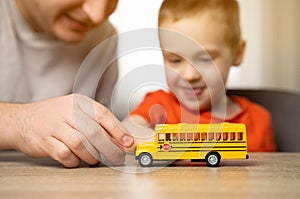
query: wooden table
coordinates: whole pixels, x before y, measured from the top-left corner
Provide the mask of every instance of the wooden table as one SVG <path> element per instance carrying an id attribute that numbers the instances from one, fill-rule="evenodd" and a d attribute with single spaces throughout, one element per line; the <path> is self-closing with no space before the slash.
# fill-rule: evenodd
<path id="1" fill-rule="evenodd" d="M 205 165 L 184 167 L 182 166 L 172 166 L 164 167 L 159 164 L 155 167 L 149 168 L 141 168 L 131 156 L 127 157 L 126 166 L 110 168 L 103 166 L 93 168 L 81 163 L 80 168 L 72 169 L 66 169 L 52 159 L 31 159 L 18 152 L 1 152 L 0 154 L 0 198 L 40 198 L 44 199 L 49 198 L 70 198 L 74 199 L 97 198 L 154 198 L 161 199 L 170 198 L 174 199 L 179 198 L 183 199 L 190 198 L 267 198 L 278 198 L 282 199 L 289 198 L 300 198 L 300 153 L 250 153 L 250 159 L 246 160 L 232 161 L 223 161 L 220 167 L 214 168 L 205 167 Z"/>

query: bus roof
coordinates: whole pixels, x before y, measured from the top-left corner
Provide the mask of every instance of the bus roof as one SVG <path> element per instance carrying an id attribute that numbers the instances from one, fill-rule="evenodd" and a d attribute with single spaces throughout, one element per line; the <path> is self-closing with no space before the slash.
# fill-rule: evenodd
<path id="1" fill-rule="evenodd" d="M 170 124 L 157 124 L 155 127 L 155 131 L 158 132 L 203 132 L 201 131 L 210 132 L 226 132 L 224 131 L 232 132 L 245 132 L 246 128 L 244 124 L 240 123 L 230 123 L 224 122 L 226 123 L 212 124 L 190 124 L 186 123 Z"/>

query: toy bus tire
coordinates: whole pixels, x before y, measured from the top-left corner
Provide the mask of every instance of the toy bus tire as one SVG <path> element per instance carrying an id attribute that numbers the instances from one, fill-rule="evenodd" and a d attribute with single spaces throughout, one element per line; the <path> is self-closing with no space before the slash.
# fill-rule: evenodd
<path id="1" fill-rule="evenodd" d="M 153 158 L 152 158 L 151 154 L 147 153 L 141 153 L 138 158 L 139 162 L 140 165 L 144 167 L 146 167 L 151 166 L 153 162 Z"/>
<path id="2" fill-rule="evenodd" d="M 219 153 L 215 152 L 211 152 L 207 154 L 205 160 L 207 164 L 207 166 L 212 167 L 217 167 L 219 165 L 221 157 L 220 157 Z"/>

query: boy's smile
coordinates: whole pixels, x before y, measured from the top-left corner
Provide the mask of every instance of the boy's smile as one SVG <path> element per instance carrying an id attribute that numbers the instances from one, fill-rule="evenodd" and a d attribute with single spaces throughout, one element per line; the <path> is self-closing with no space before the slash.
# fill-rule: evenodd
<path id="1" fill-rule="evenodd" d="M 201 97 L 200 96 L 204 91 L 205 87 L 202 88 L 198 87 L 191 87 L 193 88 L 186 87 L 182 87 L 184 94 L 185 95 L 187 99 L 194 100 L 195 100 L 195 96 L 197 98 Z"/>

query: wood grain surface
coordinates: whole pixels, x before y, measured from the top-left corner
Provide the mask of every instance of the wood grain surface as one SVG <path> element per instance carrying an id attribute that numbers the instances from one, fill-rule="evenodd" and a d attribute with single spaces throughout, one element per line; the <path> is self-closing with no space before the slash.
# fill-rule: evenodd
<path id="1" fill-rule="evenodd" d="M 32 159 L 18 152 L 10 151 L 2 151 L 0 154 L 0 199 L 13 198 L 40 198 L 44 199 L 49 198 L 67 198 L 74 199 L 78 198 L 82 199 L 87 198 L 155 198 L 159 199 L 170 198 L 175 199 L 180 198 L 184 199 L 189 198 L 268 198 L 300 198 L 300 153 L 250 153 L 250 159 L 246 160 L 222 161 L 220 167 L 214 168 L 206 167 L 205 163 L 195 166 L 167 166 L 162 162 L 156 163 L 154 167 L 146 168 L 141 168 L 131 155 L 127 155 L 126 165 L 119 167 L 107 167 L 103 165 L 96 167 L 91 167 L 83 163 L 78 168 L 70 169 L 65 168 L 55 161 L 51 159 Z"/>

